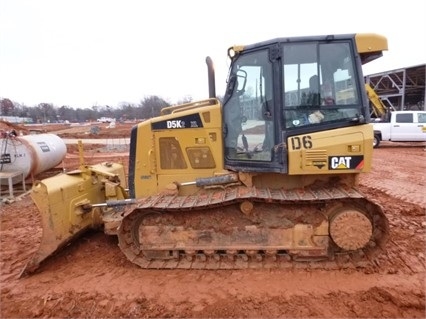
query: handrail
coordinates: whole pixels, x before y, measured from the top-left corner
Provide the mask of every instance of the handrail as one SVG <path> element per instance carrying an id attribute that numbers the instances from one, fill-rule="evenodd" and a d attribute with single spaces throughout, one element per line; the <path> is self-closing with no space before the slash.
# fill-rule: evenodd
<path id="1" fill-rule="evenodd" d="M 218 99 L 216 98 L 211 98 L 209 99 L 187 103 L 179 105 L 169 106 L 171 107 L 166 107 L 161 110 L 161 115 L 171 114 L 173 113 L 185 111 L 191 109 L 200 107 L 204 107 L 220 103 Z"/>

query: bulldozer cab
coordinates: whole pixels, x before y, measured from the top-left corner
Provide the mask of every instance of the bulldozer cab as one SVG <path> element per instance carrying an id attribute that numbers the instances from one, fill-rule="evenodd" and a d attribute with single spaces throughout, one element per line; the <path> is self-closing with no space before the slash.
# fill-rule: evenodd
<path id="1" fill-rule="evenodd" d="M 357 48 L 357 35 L 341 35 L 320 37 L 281 38 L 248 46 L 235 46 L 228 50 L 231 63 L 223 105 L 223 123 L 225 151 L 225 167 L 232 170 L 240 171 L 289 173 L 288 150 L 307 149 L 315 148 L 310 137 L 313 133 L 354 126 L 367 123 L 369 119 L 368 102 L 365 95 L 362 71 L 362 56 Z"/>

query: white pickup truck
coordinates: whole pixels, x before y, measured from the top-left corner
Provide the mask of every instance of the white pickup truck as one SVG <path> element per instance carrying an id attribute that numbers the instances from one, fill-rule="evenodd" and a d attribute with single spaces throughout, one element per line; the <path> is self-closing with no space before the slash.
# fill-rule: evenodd
<path id="1" fill-rule="evenodd" d="M 419 142 L 426 141 L 426 111 L 394 111 L 390 113 L 389 121 L 383 122 L 373 122 L 374 132 L 374 136 L 373 147 L 376 148 L 379 146 L 381 141 L 404 142 Z"/>
<path id="2" fill-rule="evenodd" d="M 115 119 L 113 118 L 106 117 L 102 117 L 98 119 L 97 118 L 97 122 L 106 123 L 115 122 Z"/>

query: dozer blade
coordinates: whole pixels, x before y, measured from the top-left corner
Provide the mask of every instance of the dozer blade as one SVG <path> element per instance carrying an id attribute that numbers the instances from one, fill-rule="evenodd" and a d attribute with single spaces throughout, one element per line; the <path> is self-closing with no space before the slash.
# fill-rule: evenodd
<path id="1" fill-rule="evenodd" d="M 98 228 L 103 224 L 102 217 L 102 209 L 99 207 L 92 207 L 93 204 L 101 203 L 105 203 L 107 199 L 113 197 L 123 199 L 124 193 L 118 194 L 114 187 L 109 187 L 108 177 L 117 176 L 124 178 L 124 171 L 121 165 L 117 164 L 113 164 L 109 166 L 102 167 L 102 163 L 88 169 L 78 170 L 45 179 L 34 184 L 31 196 L 39 211 L 41 217 L 42 231 L 41 243 L 38 250 L 27 264 L 21 274 L 34 272 L 39 267 L 40 263 L 52 254 L 69 243 L 74 239 L 82 234 L 90 228 Z M 117 175 L 113 172 L 117 170 Z"/>

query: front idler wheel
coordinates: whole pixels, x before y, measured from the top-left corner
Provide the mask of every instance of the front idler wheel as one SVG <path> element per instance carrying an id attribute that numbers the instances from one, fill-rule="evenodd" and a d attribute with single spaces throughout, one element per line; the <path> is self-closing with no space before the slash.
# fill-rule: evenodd
<path id="1" fill-rule="evenodd" d="M 337 213 L 331 218 L 329 227 L 330 231 L 330 235 L 335 244 L 343 250 L 352 251 L 364 248 L 371 240 L 373 232 L 373 227 L 372 223 L 368 217 L 357 209 L 351 208 L 349 209 L 345 209 Z"/>

